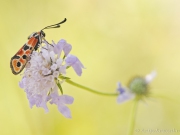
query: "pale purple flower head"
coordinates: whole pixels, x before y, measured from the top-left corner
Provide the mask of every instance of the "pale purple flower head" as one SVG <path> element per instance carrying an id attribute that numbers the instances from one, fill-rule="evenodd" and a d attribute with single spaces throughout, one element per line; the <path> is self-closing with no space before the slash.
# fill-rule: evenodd
<path id="1" fill-rule="evenodd" d="M 58 93 L 61 91 L 61 94 L 62 94 L 62 90 L 61 83 L 65 82 L 61 79 L 61 76 L 65 77 L 65 76 L 67 72 L 67 67 L 72 66 L 75 72 L 80 76 L 82 73 L 82 68 L 85 68 L 84 67 L 80 61 L 76 56 L 72 55 L 69 54 L 72 48 L 72 46 L 62 39 L 56 44 L 55 45 L 54 41 L 52 45 L 44 41 L 45 45 L 41 48 L 40 47 L 40 52 L 34 51 L 32 53 L 30 61 L 28 62 L 24 72 L 23 77 L 19 84 L 19 85 L 26 93 L 31 108 L 35 105 L 38 107 L 42 107 L 47 112 L 49 111 L 47 105 L 48 102 L 57 105 L 59 112 L 61 112 L 65 117 L 70 118 L 71 118 L 71 113 L 69 109 L 66 105 L 67 104 L 72 104 L 74 100 L 73 97 L 67 95 L 61 95 Z M 64 52 L 64 55 L 62 55 L 62 52 Z M 59 92 L 58 88 L 60 89 L 60 91 Z"/>

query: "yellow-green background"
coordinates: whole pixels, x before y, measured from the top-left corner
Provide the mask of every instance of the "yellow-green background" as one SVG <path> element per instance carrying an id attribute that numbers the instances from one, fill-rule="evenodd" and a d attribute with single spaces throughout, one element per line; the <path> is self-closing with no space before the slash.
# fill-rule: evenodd
<path id="1" fill-rule="evenodd" d="M 0 3 L 0 98 L 0 135 L 99 135 L 124 135 L 128 133 L 129 127 L 129 119 L 131 112 L 133 101 L 120 105 L 116 103 L 116 97 L 108 97 L 96 95 L 69 85 L 65 83 L 63 85 L 64 93 L 73 96 L 75 99 L 74 104 L 69 106 L 72 113 L 72 119 L 67 119 L 60 114 L 55 106 L 48 105 L 50 112 L 46 114 L 43 109 L 34 107 L 30 110 L 26 94 L 19 88 L 18 83 L 21 79 L 20 75 L 15 76 L 11 73 L 10 64 L 10 59 L 27 40 L 27 38 L 33 31 L 38 31 L 44 27 L 62 21 L 66 16 L 67 22 L 61 25 L 60 29 L 45 30 L 46 34 L 46 39 L 49 41 L 53 40 L 56 42 L 62 38 L 67 40 L 73 47 L 72 54 L 78 56 L 86 68 L 83 72 L 82 77 L 78 77 L 71 68 L 67 74 L 72 80 L 103 92 L 114 92 L 116 88 L 116 82 L 121 81 L 125 86 L 130 79 L 136 75 L 145 75 L 153 70 L 157 71 L 158 75 L 151 85 L 151 93 L 159 95 L 159 98 L 149 98 L 139 104 L 137 113 L 135 129 L 145 130 L 150 129 L 159 129 L 163 130 L 168 129 L 173 129 L 180 130 L 180 101 L 179 97 L 180 93 L 180 14 L 180 1 L 176 0 L 78 0 L 1 0 Z M 140 135 L 149 134 L 149 132 L 135 132 L 136 135 Z M 175 132 L 170 135 L 175 135 L 180 134 Z M 159 133 L 153 133 L 158 135 Z"/>

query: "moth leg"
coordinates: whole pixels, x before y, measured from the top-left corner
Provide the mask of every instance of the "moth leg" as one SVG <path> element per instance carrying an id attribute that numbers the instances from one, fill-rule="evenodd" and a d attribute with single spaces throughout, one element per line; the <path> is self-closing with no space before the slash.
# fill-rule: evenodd
<path id="1" fill-rule="evenodd" d="M 45 42 L 53 47 L 55 47 L 53 45 L 48 42 L 45 38 L 42 38 Z"/>

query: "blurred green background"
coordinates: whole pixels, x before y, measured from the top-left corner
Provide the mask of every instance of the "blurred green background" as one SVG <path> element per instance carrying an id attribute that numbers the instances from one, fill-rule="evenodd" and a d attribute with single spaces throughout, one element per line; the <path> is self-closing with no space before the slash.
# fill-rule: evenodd
<path id="1" fill-rule="evenodd" d="M 137 75 L 145 75 L 153 70 L 157 71 L 158 75 L 151 85 L 151 93 L 159 96 L 156 98 L 150 98 L 139 104 L 135 129 L 145 130 L 150 129 L 155 129 L 168 130 L 173 129 L 180 130 L 179 120 L 180 122 L 180 101 L 179 97 L 180 93 L 180 59 L 180 16 L 180 1 L 176 0 L 113 0 L 109 1 L 99 0 L 79 0 L 73 1 L 61 0 L 33 0 L 29 1 L 25 0 L 0 0 L 0 57 L 1 61 L 0 70 L 0 135 L 99 135 L 124 135 L 128 133 L 129 127 L 129 117 L 131 113 L 132 105 L 132 100 L 122 105 L 116 103 L 116 97 L 99 96 L 77 88 L 65 83 L 62 85 L 65 94 L 72 95 L 75 99 L 74 104 L 69 106 L 72 113 L 72 119 L 67 119 L 60 114 L 54 105 L 49 105 L 50 112 L 46 114 L 43 109 L 34 107 L 30 109 L 26 94 L 19 88 L 18 83 L 21 79 L 20 75 L 15 76 L 11 73 L 10 64 L 10 59 L 20 48 L 27 40 L 27 38 L 32 32 L 41 30 L 45 26 L 60 22 L 66 17 L 68 21 L 61 25 L 60 29 L 45 30 L 47 41 L 53 40 L 57 42 L 62 38 L 67 40 L 73 47 L 72 54 L 78 56 L 86 68 L 83 72 L 82 77 L 78 77 L 71 68 L 69 69 L 67 75 L 74 81 L 101 91 L 111 93 L 116 90 L 116 82 L 121 81 L 125 86 L 131 78 Z M 135 132 L 135 135 L 140 135 L 149 134 L 149 132 Z M 180 133 L 174 132 L 171 135 Z M 153 133 L 158 135 L 159 133 Z"/>

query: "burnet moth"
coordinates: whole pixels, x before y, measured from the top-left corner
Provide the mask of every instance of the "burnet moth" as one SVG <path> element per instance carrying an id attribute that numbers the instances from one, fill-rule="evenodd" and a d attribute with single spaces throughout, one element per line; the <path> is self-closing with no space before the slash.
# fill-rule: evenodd
<path id="1" fill-rule="evenodd" d="M 11 58 L 10 65 L 11 69 L 13 74 L 16 75 L 20 73 L 24 68 L 26 65 L 26 64 L 30 58 L 30 56 L 34 50 L 36 51 L 38 49 L 42 42 L 42 40 L 46 40 L 43 38 L 45 37 L 45 33 L 42 31 L 45 29 L 55 28 L 59 28 L 62 23 L 66 22 L 66 17 L 64 20 L 56 24 L 48 26 L 44 28 L 38 32 L 35 32 L 31 34 L 28 38 L 27 44 L 26 42 L 15 55 Z"/>

